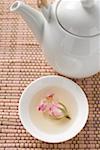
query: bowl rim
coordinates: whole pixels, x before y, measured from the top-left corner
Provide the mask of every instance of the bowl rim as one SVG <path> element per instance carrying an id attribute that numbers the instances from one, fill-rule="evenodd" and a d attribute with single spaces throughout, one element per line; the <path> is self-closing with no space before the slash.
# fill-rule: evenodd
<path id="1" fill-rule="evenodd" d="M 20 98 L 19 102 L 19 106 L 18 110 L 19 108 L 18 114 L 19 112 L 19 117 L 20 119 L 22 124 L 27 131 L 34 137 L 35 137 L 35 138 L 48 143 L 58 143 L 70 140 L 71 139 L 77 135 L 83 128 L 85 125 L 88 118 L 89 110 L 89 108 L 87 98 L 84 92 L 78 84 L 77 84 L 73 81 L 65 77 L 60 76 L 56 75 L 47 75 L 49 76 L 44 76 L 37 79 L 31 82 L 24 90 Z M 47 80 L 49 79 L 50 81 L 50 77 L 51 79 L 55 78 L 54 79 L 62 80 L 67 83 L 68 81 L 69 83 L 69 84 L 73 85 L 73 87 L 77 89 L 78 91 L 79 89 L 79 94 L 85 98 L 82 99 L 84 99 L 86 107 L 85 108 L 85 115 L 84 120 L 82 125 L 81 123 L 76 132 L 76 133 L 67 138 L 66 134 L 65 136 L 59 136 L 61 137 L 54 139 L 56 138 L 52 138 L 56 136 L 54 135 L 47 137 L 46 133 L 44 133 L 44 137 L 42 133 L 41 135 L 41 132 L 38 130 L 40 134 L 36 134 L 35 131 L 33 132 L 30 131 L 29 127 L 25 124 L 24 119 L 21 114 L 22 114 L 22 103 L 24 95 L 28 90 L 30 87 L 35 86 L 36 83 L 46 79 Z M 58 133 L 60 134 L 57 134 L 57 136 L 62 135 L 62 133 Z"/>

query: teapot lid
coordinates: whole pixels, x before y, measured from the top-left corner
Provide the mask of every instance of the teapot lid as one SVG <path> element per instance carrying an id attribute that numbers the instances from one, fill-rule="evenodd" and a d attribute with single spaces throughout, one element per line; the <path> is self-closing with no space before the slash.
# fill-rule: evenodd
<path id="1" fill-rule="evenodd" d="M 56 10 L 56 14 L 57 20 L 59 24 L 65 31 L 77 36 L 82 37 L 91 37 L 96 36 L 100 34 L 100 0 L 60 0 L 57 5 Z M 89 5 L 92 4 L 94 5 Z"/>

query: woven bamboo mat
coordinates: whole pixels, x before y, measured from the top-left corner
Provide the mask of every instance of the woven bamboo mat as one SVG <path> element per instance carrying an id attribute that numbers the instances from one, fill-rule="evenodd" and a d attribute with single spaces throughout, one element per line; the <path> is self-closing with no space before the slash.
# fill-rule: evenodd
<path id="1" fill-rule="evenodd" d="M 86 94 L 88 98 L 89 104 L 89 110 L 90 108 L 88 122 L 84 128 L 76 137 L 69 141 L 63 143 L 57 144 L 49 144 L 38 140 L 31 136 L 23 127 L 20 121 L 18 114 L 18 105 L 19 99 L 24 88 L 32 81 L 42 76 L 56 74 L 54 70 L 48 65 L 43 55 L 40 47 L 35 38 L 25 23 L 21 18 L 21 17 L 15 14 L 9 12 L 9 7 L 13 0 L 0 0 L 0 150 L 39 150 L 100 150 L 100 74 L 96 74 L 96 75 L 87 79 L 77 80 L 73 80 L 77 83 L 82 87 Z M 25 1 L 33 6 L 36 6 L 36 1 L 30 0 Z"/>

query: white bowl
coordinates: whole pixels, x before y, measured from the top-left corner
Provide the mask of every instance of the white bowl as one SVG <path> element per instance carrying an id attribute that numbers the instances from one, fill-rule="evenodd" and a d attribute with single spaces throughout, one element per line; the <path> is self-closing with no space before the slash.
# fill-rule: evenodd
<path id="1" fill-rule="evenodd" d="M 50 75 L 52 76 L 48 76 L 42 77 L 34 81 L 30 84 L 28 86 L 24 91 L 20 99 L 19 106 L 19 115 L 22 123 L 25 128 L 30 134 L 36 138 L 49 143 L 56 143 L 63 142 L 72 138 L 76 136 L 81 130 L 84 126 L 87 120 L 88 116 L 88 110 L 89 112 L 87 98 L 82 90 L 77 84 L 70 80 L 66 78 L 60 76 Z M 68 91 L 72 94 L 74 98 L 74 102 L 76 103 L 77 107 L 77 113 L 76 118 L 75 118 L 73 123 L 68 129 L 61 133 L 55 134 L 49 134 L 45 132 L 40 130 L 32 121 L 30 117 L 29 108 L 31 101 L 32 101 L 35 94 L 42 89 L 46 88 L 47 87 L 52 87 L 50 86 L 54 86 L 62 88 Z"/>

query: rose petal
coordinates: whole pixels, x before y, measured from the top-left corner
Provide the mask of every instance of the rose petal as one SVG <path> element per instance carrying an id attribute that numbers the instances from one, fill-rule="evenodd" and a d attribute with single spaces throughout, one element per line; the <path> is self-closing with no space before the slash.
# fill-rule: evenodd
<path id="1" fill-rule="evenodd" d="M 59 115 L 59 117 L 63 115 L 63 113 L 58 107 L 58 105 L 52 104 L 51 104 L 48 110 L 49 115 L 58 117 Z"/>
<path id="2" fill-rule="evenodd" d="M 38 105 L 37 109 L 40 111 L 44 112 L 44 110 L 45 112 L 47 108 L 47 104 L 45 103 L 40 103 L 42 104 Z"/>

